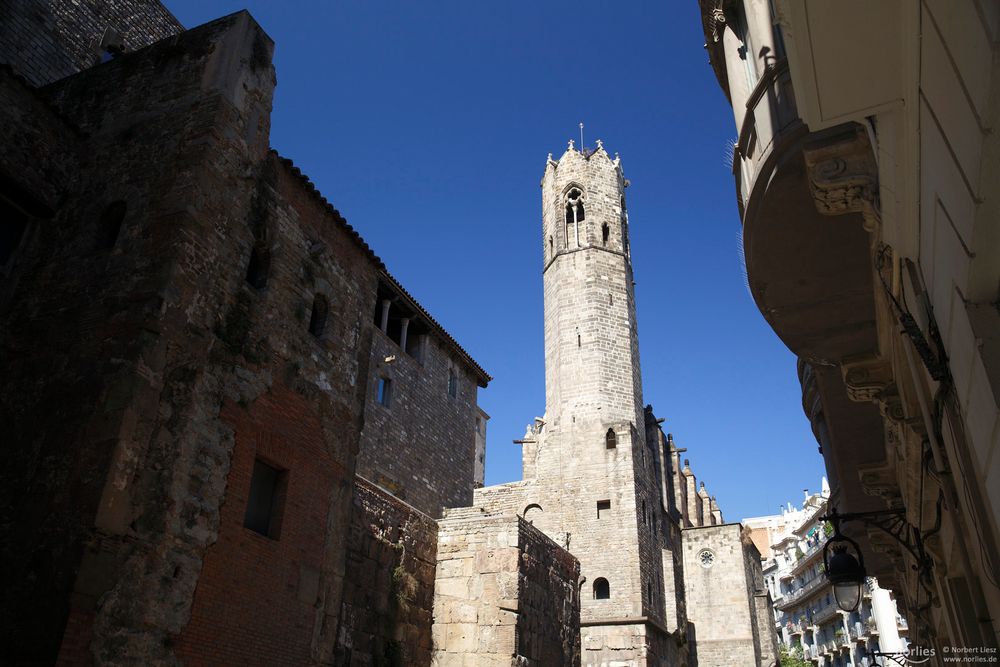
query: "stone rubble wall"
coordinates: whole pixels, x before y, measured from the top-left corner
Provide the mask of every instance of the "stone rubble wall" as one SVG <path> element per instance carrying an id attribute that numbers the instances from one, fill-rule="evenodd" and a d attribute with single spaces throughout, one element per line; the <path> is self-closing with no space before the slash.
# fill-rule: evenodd
<path id="1" fill-rule="evenodd" d="M 434 520 L 363 478 L 357 477 L 354 492 L 354 509 L 348 541 L 344 592 L 334 660 L 334 665 L 358 667 L 379 665 L 415 667 L 428 666 L 431 660 L 431 624 L 438 530 Z"/>
<path id="2" fill-rule="evenodd" d="M 520 517 L 487 513 L 478 508 L 447 510 L 439 525 L 438 562 L 435 584 L 433 639 L 434 647 L 432 664 L 438 667 L 474 665 L 488 667 L 563 665 L 579 665 L 579 598 L 577 592 L 579 565 L 577 560 Z"/>

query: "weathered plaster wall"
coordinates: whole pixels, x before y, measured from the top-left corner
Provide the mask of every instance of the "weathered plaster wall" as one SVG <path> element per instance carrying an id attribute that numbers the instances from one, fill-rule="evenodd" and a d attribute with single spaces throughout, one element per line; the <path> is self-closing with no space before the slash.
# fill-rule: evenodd
<path id="1" fill-rule="evenodd" d="M 364 479 L 356 478 L 351 524 L 347 547 L 346 580 L 336 644 L 335 665 L 359 667 L 384 665 L 388 667 L 417 667 L 429 665 L 431 660 L 431 623 L 437 543 L 437 522 Z"/>

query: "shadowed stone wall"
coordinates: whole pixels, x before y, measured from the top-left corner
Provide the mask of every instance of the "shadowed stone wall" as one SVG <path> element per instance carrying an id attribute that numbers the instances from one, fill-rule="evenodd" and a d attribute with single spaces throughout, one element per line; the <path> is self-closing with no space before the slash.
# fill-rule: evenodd
<path id="1" fill-rule="evenodd" d="M 440 523 L 433 626 L 434 651 L 432 664 L 438 667 L 455 667 L 473 664 L 486 667 L 580 665 L 578 580 L 579 565 L 577 560 L 520 517 L 485 513 L 479 507 L 447 510 Z"/>
<path id="2" fill-rule="evenodd" d="M 185 29 L 164 6 L 156 0 L 0 0 L 0 63 L 6 63 L 33 85 L 41 86 L 100 63 L 100 42 L 108 27 L 117 32 L 126 51 L 133 51 L 180 32 Z"/>

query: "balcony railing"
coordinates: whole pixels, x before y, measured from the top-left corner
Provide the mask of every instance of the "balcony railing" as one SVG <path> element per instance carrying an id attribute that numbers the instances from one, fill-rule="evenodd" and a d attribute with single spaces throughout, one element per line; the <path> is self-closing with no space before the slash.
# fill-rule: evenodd
<path id="1" fill-rule="evenodd" d="M 824 575 L 820 574 L 807 582 L 797 590 L 785 593 L 780 605 L 776 605 L 779 609 L 784 610 L 791 608 L 803 599 L 826 584 L 826 579 Z"/>
<path id="2" fill-rule="evenodd" d="M 734 162 L 734 174 L 737 179 L 737 190 L 745 204 L 754 184 L 761 165 L 771 154 L 784 137 L 798 127 L 804 127 L 797 113 L 787 61 L 781 60 L 772 67 L 767 69 L 758 81 L 746 104 L 746 110 L 740 129 Z"/>

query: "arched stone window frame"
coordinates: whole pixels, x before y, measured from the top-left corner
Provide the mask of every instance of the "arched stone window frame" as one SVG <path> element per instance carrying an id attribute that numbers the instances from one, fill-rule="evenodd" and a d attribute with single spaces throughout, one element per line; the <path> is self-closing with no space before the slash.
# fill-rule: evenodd
<path id="1" fill-rule="evenodd" d="M 601 600 L 610 599 L 610 585 L 608 580 L 603 577 L 599 577 L 594 580 L 592 587 L 594 600 Z"/>
<path id="2" fill-rule="evenodd" d="M 580 185 L 576 183 L 570 183 L 564 188 L 561 200 L 561 210 L 564 221 L 565 237 L 565 245 L 567 249 L 571 247 L 581 248 L 580 236 L 580 224 L 586 220 L 586 190 Z"/>

